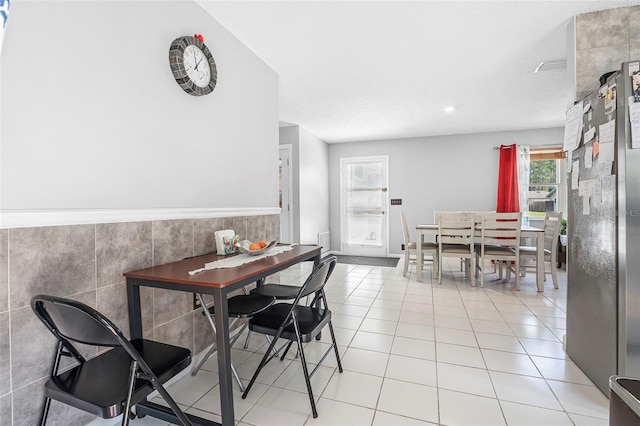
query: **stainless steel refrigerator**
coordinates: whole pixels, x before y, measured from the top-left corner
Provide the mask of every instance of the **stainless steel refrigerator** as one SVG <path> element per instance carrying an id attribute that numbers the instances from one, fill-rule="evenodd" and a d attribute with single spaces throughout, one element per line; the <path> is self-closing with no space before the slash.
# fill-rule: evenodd
<path id="1" fill-rule="evenodd" d="M 601 89 L 584 99 L 582 140 L 569 159 L 572 165 L 568 181 L 568 209 L 567 318 L 566 353 L 605 394 L 609 394 L 609 377 L 616 374 L 640 378 L 640 149 L 632 149 L 629 102 L 640 101 L 638 88 L 635 99 L 632 74 L 640 68 L 640 60 L 622 63 L 622 68 L 609 77 Z M 610 131 L 614 131 L 612 145 L 603 146 L 609 138 Z M 638 135 L 634 145 L 640 146 Z"/>

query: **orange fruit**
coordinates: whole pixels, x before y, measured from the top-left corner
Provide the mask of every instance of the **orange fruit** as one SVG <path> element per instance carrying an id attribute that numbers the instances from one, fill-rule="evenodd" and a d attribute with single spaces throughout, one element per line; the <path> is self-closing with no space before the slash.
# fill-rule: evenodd
<path id="1" fill-rule="evenodd" d="M 259 248 L 263 248 L 267 246 L 267 243 L 265 241 L 259 240 L 261 241 L 257 241 L 256 244 L 257 244 L 261 247 Z"/>
<path id="2" fill-rule="evenodd" d="M 262 248 L 259 243 L 251 243 L 249 246 L 249 250 L 258 250 Z"/>

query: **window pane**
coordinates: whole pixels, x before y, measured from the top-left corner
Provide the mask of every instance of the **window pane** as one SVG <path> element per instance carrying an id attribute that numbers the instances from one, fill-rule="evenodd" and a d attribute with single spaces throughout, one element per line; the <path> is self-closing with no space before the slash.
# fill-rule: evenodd
<path id="1" fill-rule="evenodd" d="M 547 183 L 557 183 L 557 176 L 556 172 L 557 164 L 557 160 L 541 160 L 537 161 L 530 161 L 530 184 Z"/>
<path id="2" fill-rule="evenodd" d="M 530 185 L 529 188 L 528 208 L 531 213 L 536 212 L 542 213 L 542 217 L 546 211 L 556 211 L 558 203 L 557 201 L 558 193 L 558 185 Z"/>

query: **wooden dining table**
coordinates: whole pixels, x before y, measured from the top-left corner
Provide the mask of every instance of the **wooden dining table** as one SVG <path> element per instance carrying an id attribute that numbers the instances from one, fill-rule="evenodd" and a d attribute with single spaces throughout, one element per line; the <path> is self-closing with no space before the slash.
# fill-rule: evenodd
<path id="1" fill-rule="evenodd" d="M 192 275 L 188 273 L 201 268 L 207 263 L 230 257 L 212 254 L 200 256 L 126 273 L 130 331 L 132 340 L 143 336 L 141 312 L 140 286 L 152 287 L 180 291 L 213 295 L 214 304 L 216 308 L 215 325 L 217 330 L 216 337 L 222 425 L 235 425 L 230 354 L 228 310 L 227 298 L 229 293 L 252 283 L 261 283 L 266 277 L 303 261 L 313 261 L 315 266 L 320 262 L 321 246 L 296 246 L 289 250 L 272 256 L 264 257 L 236 267 L 206 270 Z M 147 401 L 137 404 L 137 414 L 155 417 L 178 424 L 180 423 L 169 408 Z M 220 424 L 209 420 L 188 416 L 195 419 L 195 424 L 206 425 Z"/>
<path id="2" fill-rule="evenodd" d="M 536 283 L 538 291 L 541 292 L 544 290 L 544 278 L 545 274 L 544 267 L 544 229 L 534 227 L 527 225 L 521 225 L 521 237 L 527 237 L 536 239 Z M 421 224 L 416 226 L 418 237 L 416 247 L 416 259 L 422 259 L 422 245 L 425 235 L 438 235 L 438 224 Z M 422 279 L 422 265 L 417 265 L 421 262 L 416 262 L 416 279 L 419 283 Z M 481 228 L 477 226 L 476 231 L 477 236 L 481 236 Z"/>

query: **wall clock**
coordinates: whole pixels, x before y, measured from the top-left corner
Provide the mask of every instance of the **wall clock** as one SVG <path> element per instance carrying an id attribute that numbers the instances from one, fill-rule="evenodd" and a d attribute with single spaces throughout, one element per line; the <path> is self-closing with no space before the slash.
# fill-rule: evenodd
<path id="1" fill-rule="evenodd" d="M 176 81 L 181 88 L 187 93 L 194 96 L 200 96 L 208 94 L 214 90 L 217 80 L 217 68 L 212 54 L 204 43 L 201 35 L 179 37 L 171 43 L 169 51 L 169 61 L 171 70 Z"/>

